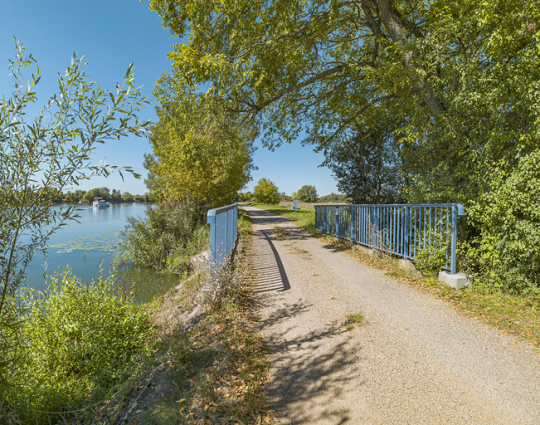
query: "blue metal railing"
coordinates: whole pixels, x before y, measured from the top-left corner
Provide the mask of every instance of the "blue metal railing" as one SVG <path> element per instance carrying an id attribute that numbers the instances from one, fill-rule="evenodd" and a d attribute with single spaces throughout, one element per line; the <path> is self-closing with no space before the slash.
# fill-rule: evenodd
<path id="1" fill-rule="evenodd" d="M 237 234 L 238 204 L 234 204 L 225 207 L 209 210 L 207 214 L 207 223 L 210 224 L 210 263 L 211 271 L 214 272 L 220 268 L 231 253 L 235 245 Z"/>
<path id="2" fill-rule="evenodd" d="M 450 203 L 448 204 L 403 204 L 369 205 L 315 205 L 315 230 L 390 253 L 407 259 L 416 260 L 420 251 L 432 252 L 444 250 L 446 257 L 445 269 L 450 270 L 452 274 L 456 274 L 457 222 L 457 217 L 465 214 L 462 204 Z"/>

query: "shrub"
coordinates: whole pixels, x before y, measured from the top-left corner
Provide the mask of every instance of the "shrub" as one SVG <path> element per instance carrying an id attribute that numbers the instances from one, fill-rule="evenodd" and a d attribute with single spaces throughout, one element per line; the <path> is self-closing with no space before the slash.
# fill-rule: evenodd
<path id="1" fill-rule="evenodd" d="M 445 230 L 436 232 L 430 228 L 422 238 L 418 246 L 426 248 L 418 248 L 416 255 L 416 267 L 424 276 L 435 277 L 439 271 L 443 270 L 450 260 L 449 258 L 447 261 L 447 253 L 449 253 L 451 241 L 451 228 Z M 439 230 L 443 224 L 439 222 Z"/>
<path id="2" fill-rule="evenodd" d="M 304 185 L 296 192 L 296 196 L 293 197 L 303 202 L 317 202 L 318 198 L 317 192 L 315 187 L 311 185 Z"/>
<path id="3" fill-rule="evenodd" d="M 123 252 L 120 258 L 132 261 L 133 266 L 162 270 L 173 264 L 176 260 L 168 258 L 171 254 L 183 258 L 190 247 L 190 242 L 195 234 L 198 239 L 206 233 L 196 230 L 205 224 L 207 208 L 199 203 L 186 201 L 182 203 L 178 202 L 170 202 L 162 205 L 157 209 L 148 209 L 145 219 L 129 218 L 129 224 L 123 234 Z"/>
<path id="4" fill-rule="evenodd" d="M 99 279 L 88 286 L 82 283 L 67 270 L 54 277 L 47 292 L 31 292 L 25 300 L 25 311 L 22 316 L 20 356 L 12 370 L 18 370 L 18 375 L 14 378 L 15 385 L 9 389 L 5 398 L 24 423 L 56 423 L 63 413 L 78 409 L 83 402 L 107 396 L 112 387 L 126 379 L 143 355 L 149 353 L 148 341 L 152 331 L 148 313 L 141 307 L 118 296 L 113 278 Z M 56 415 L 44 412 L 58 412 Z"/>
<path id="5" fill-rule="evenodd" d="M 509 293 L 534 295 L 540 293 L 540 149 L 522 158 L 512 172 L 507 176 L 498 171 L 493 172 L 492 184 L 493 190 L 482 197 L 481 202 L 470 210 L 470 215 L 480 231 L 480 236 L 473 240 L 467 254 L 467 261 L 479 274 L 480 281 L 493 288 Z"/>

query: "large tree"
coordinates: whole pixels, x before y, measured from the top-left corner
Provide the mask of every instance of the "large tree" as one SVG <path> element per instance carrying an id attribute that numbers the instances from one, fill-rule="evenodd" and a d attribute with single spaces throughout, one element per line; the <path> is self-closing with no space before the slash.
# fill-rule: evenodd
<path id="1" fill-rule="evenodd" d="M 253 196 L 256 200 L 256 201 L 264 204 L 268 204 L 272 205 L 277 204 L 281 201 L 281 197 L 278 188 L 275 183 L 270 180 L 266 178 L 261 178 L 257 183 L 257 184 L 254 188 Z"/>
<path id="2" fill-rule="evenodd" d="M 311 185 L 304 185 L 296 192 L 293 195 L 294 198 L 299 200 L 303 202 L 317 202 L 318 198 L 317 192 L 315 186 Z"/>
<path id="3" fill-rule="evenodd" d="M 174 198 L 181 199 L 186 196 L 204 201 L 210 206 L 221 206 L 232 202 L 235 195 L 251 178 L 252 163 L 251 156 L 253 149 L 252 143 L 254 133 L 250 126 L 237 124 L 237 116 L 227 111 L 213 96 L 197 96 L 183 97 L 178 100 L 167 96 L 161 96 L 161 106 L 158 110 L 159 121 L 152 129 L 150 140 L 153 152 L 145 158 L 145 167 L 150 171 L 146 183 L 152 194 L 162 200 Z"/>
<path id="4" fill-rule="evenodd" d="M 463 219 L 473 226 L 459 232 L 479 247 L 493 217 L 487 201 L 503 182 L 492 179 L 493 175 L 511 176 L 521 159 L 540 150 L 540 68 L 538 64 L 538 46 L 540 42 L 540 3 L 528 0 L 244 0 L 238 1 L 152 0 L 151 7 L 163 17 L 164 25 L 186 42 L 177 44 L 169 56 L 174 62 L 173 76 L 176 85 L 190 91 L 207 89 L 244 120 L 256 122 L 269 148 L 295 140 L 304 133 L 304 141 L 329 154 L 339 151 L 340 145 L 350 143 L 351 149 L 369 139 L 356 137 L 366 129 L 376 128 L 380 122 L 399 123 L 392 131 L 399 142 L 395 147 L 406 183 L 403 192 L 408 202 L 462 202 L 471 213 Z M 486 211 L 474 218 L 474 211 Z"/>
<path id="5" fill-rule="evenodd" d="M 334 144 L 326 150 L 326 160 L 324 164 L 330 168 L 338 182 L 337 186 L 353 203 L 364 204 L 374 204 L 397 203 L 403 201 L 406 179 L 403 175 L 400 143 L 394 132 L 395 126 L 392 121 L 384 121 L 367 128 L 359 129 L 353 137 Z"/>
<path id="6" fill-rule="evenodd" d="M 432 200 L 466 201 L 489 185 L 486 170 L 502 161 L 504 167 L 514 167 L 516 152 L 526 153 L 538 146 L 538 90 L 540 79 L 536 48 L 540 35 L 540 8 L 536 2 L 516 0 L 481 2 L 470 0 L 352 0 L 271 0 L 201 2 L 197 0 L 151 0 L 151 8 L 159 13 L 174 35 L 188 38 L 185 43 L 176 45 L 170 56 L 174 63 L 174 78 L 178 87 L 196 90 L 204 86 L 245 118 L 258 122 L 269 147 L 292 141 L 305 129 L 306 141 L 321 150 L 338 140 L 353 139 L 358 130 L 391 117 L 403 120 L 400 130 L 404 169 L 416 184 L 409 192 L 412 200 Z"/>

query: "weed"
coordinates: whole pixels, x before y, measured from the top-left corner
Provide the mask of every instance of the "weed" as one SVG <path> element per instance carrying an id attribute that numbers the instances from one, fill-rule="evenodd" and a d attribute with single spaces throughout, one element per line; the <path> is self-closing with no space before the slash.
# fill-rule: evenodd
<path id="1" fill-rule="evenodd" d="M 352 331 L 354 329 L 354 325 L 352 324 L 347 324 L 345 327 L 346 330 Z"/>
<path id="2" fill-rule="evenodd" d="M 309 250 L 308 252 L 307 250 L 295 247 L 291 247 L 287 253 L 292 254 L 309 254 Z"/>
<path id="3" fill-rule="evenodd" d="M 192 424 L 221 423 L 225 417 L 227 423 L 266 424 L 271 423 L 272 413 L 265 400 L 264 392 L 269 364 L 266 358 L 268 351 L 261 337 L 253 331 L 253 313 L 250 309 L 252 293 L 251 288 L 250 268 L 245 255 L 238 255 L 233 264 L 223 269 L 214 282 L 214 295 L 210 298 L 204 319 L 196 323 L 187 335 L 180 325 L 161 342 L 160 355 L 165 359 L 166 369 L 152 384 L 159 389 L 148 408 L 133 412 L 126 421 L 141 424 Z M 246 240 L 241 239 L 242 252 L 249 252 L 250 248 Z"/>
<path id="4" fill-rule="evenodd" d="M 184 272 L 186 265 L 186 259 L 195 254 L 207 243 L 209 233 L 206 229 L 205 223 L 206 207 L 201 204 L 188 201 L 184 202 L 172 202 L 164 204 L 158 209 L 148 209 L 144 220 L 130 218 L 129 223 L 122 235 L 123 239 L 120 259 L 130 261 L 135 266 L 157 270 L 168 270 L 175 273 Z"/>
<path id="5" fill-rule="evenodd" d="M 242 236 L 247 236 L 251 234 L 252 232 L 252 222 L 251 218 L 247 212 L 240 208 L 238 210 L 238 233 Z"/>
<path id="6" fill-rule="evenodd" d="M 51 423 L 76 413 L 83 414 L 90 404 L 98 403 L 110 394 L 115 385 L 127 379 L 143 358 L 151 353 L 150 339 L 153 333 L 148 313 L 144 309 L 118 295 L 113 278 L 99 279 L 88 286 L 82 283 L 67 270 L 54 277 L 47 292 L 32 291 L 24 300 L 25 304 L 21 319 L 21 339 L 25 341 L 20 348 L 15 385 L 3 396 L 25 423 Z"/>
<path id="7" fill-rule="evenodd" d="M 357 324 L 361 323 L 363 319 L 363 315 L 359 312 L 355 314 L 350 314 L 346 315 L 347 321 L 352 324 L 353 323 L 357 323 Z"/>

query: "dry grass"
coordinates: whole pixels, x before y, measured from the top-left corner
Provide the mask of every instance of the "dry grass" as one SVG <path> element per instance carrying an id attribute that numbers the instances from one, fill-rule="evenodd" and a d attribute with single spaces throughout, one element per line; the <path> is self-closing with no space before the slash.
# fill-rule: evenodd
<path id="1" fill-rule="evenodd" d="M 168 328 L 161 341 L 159 350 L 160 362 L 158 373 L 146 384 L 146 394 L 138 400 L 137 408 L 132 411 L 126 419 L 127 423 L 148 424 L 198 424 L 236 423 L 264 425 L 272 422 L 273 413 L 266 402 L 264 393 L 269 365 L 267 358 L 268 350 L 261 337 L 256 332 L 254 314 L 251 309 L 251 299 L 253 294 L 251 290 L 252 279 L 248 262 L 249 240 L 243 239 L 243 252 L 238 257 L 237 263 L 222 273 L 217 284 L 219 288 L 218 295 L 211 300 L 202 315 L 202 319 L 188 329 L 179 325 L 172 330 Z M 174 309 L 170 303 L 165 302 L 159 307 L 166 307 L 166 316 L 170 315 Z M 178 306 L 188 302 L 181 297 L 177 297 Z"/>

